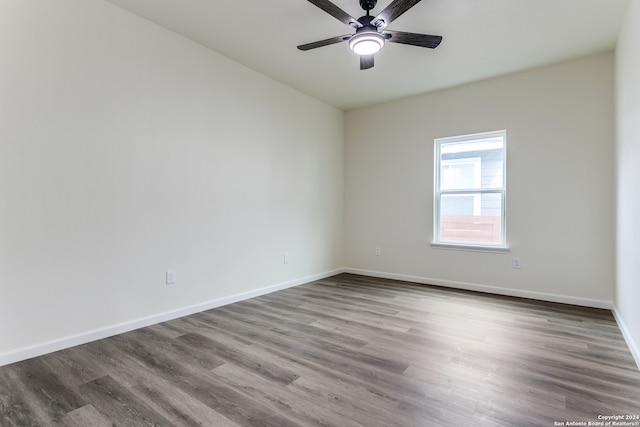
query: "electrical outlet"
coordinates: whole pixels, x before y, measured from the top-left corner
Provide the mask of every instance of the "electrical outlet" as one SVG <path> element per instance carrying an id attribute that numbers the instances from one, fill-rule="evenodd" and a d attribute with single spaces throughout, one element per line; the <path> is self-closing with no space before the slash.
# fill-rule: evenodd
<path id="1" fill-rule="evenodd" d="M 375 256 L 381 256 L 381 249 L 380 247 L 376 247 L 375 250 Z"/>
<path id="2" fill-rule="evenodd" d="M 175 284 L 176 282 L 176 269 L 166 270 L 166 284 Z"/>
<path id="3" fill-rule="evenodd" d="M 521 267 L 521 261 L 519 257 L 513 257 L 512 260 L 512 268 L 516 269 L 520 269 Z"/>
<path id="4" fill-rule="evenodd" d="M 285 264 L 289 264 L 289 255 L 288 253 L 284 253 L 283 258 L 283 263 Z"/>

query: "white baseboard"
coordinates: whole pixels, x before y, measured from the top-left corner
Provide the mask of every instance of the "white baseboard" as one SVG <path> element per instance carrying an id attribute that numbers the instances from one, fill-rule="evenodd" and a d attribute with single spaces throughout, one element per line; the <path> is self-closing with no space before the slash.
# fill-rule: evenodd
<path id="1" fill-rule="evenodd" d="M 614 306 L 612 310 L 614 317 L 623 336 L 639 369 L 640 369 L 640 344 L 635 342 L 627 326 L 622 317 L 617 309 L 614 304 Z"/>
<path id="2" fill-rule="evenodd" d="M 500 295 L 532 299 L 550 302 L 555 302 L 597 308 L 608 309 L 612 309 L 612 304 L 610 301 L 591 299 L 555 294 L 498 287 L 472 283 L 446 280 L 416 276 L 398 274 L 349 268 L 345 268 L 343 272 L 362 275 L 390 279 L 422 284 L 427 284 L 444 287 L 488 293 Z"/>
<path id="3" fill-rule="evenodd" d="M 293 287 L 332 276 L 341 273 L 344 269 L 338 269 L 300 278 L 290 281 L 245 292 L 166 312 L 160 313 L 126 322 L 61 338 L 6 352 L 0 354 L 0 366 L 6 365 L 94 341 L 127 332 L 144 327 L 197 313 L 281 290 Z"/>

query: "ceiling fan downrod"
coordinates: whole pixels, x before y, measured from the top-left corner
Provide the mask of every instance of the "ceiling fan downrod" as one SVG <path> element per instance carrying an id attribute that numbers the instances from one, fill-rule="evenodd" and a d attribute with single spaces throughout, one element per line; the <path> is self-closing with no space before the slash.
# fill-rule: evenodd
<path id="1" fill-rule="evenodd" d="M 361 6 L 367 13 L 367 15 L 369 15 L 369 11 L 376 7 L 376 3 L 377 5 L 377 0 L 359 0 L 359 2 Z"/>

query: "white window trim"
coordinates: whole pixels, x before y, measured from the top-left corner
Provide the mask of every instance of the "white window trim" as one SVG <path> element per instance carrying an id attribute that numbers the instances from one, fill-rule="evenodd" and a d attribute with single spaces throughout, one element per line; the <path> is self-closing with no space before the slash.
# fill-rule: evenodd
<path id="1" fill-rule="evenodd" d="M 433 222 L 433 236 L 430 247 L 442 249 L 460 250 L 503 253 L 510 251 L 507 243 L 506 226 L 507 219 L 506 204 L 506 185 L 507 165 L 506 161 L 507 145 L 506 130 L 500 130 L 491 132 L 479 133 L 453 137 L 437 138 L 434 142 L 434 178 L 433 205 L 434 209 Z M 459 190 L 440 190 L 441 154 L 441 147 L 445 144 L 458 142 L 458 143 L 493 137 L 501 137 L 503 141 L 503 167 L 502 188 Z M 502 196 L 502 214 L 501 229 L 502 243 L 496 244 L 444 241 L 440 241 L 440 200 L 442 194 L 460 194 L 479 193 L 500 193 Z"/>

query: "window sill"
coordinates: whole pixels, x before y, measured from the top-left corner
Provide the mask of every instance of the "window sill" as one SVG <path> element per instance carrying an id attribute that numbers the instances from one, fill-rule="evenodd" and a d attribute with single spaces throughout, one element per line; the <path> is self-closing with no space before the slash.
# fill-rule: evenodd
<path id="1" fill-rule="evenodd" d="M 498 253 L 509 253 L 510 251 L 509 247 L 503 246 L 492 246 L 470 245 L 459 244 L 443 243 L 438 243 L 432 242 L 431 247 L 435 249 L 453 250 L 466 251 L 481 252 Z"/>

